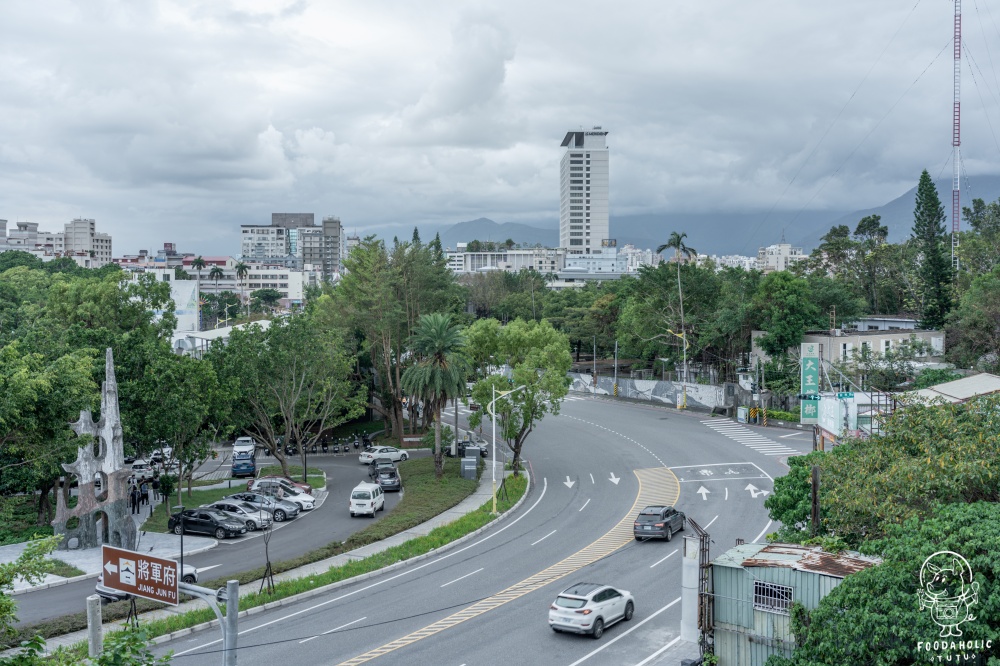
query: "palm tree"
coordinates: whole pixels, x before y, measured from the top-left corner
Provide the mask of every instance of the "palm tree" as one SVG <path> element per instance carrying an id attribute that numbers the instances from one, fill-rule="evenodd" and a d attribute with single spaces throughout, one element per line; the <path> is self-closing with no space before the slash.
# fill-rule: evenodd
<path id="1" fill-rule="evenodd" d="M 441 410 L 453 398 L 464 395 L 468 364 L 468 359 L 465 352 L 466 340 L 460 326 L 454 323 L 451 314 L 435 313 L 421 316 L 408 343 L 409 350 L 418 360 L 403 373 L 400 384 L 403 390 L 429 406 L 434 416 L 435 440 L 434 454 L 436 479 L 443 477 L 443 454 L 441 444 Z"/>
<path id="2" fill-rule="evenodd" d="M 665 244 L 659 246 L 656 251 L 658 253 L 662 252 L 666 249 L 674 249 L 675 253 L 675 262 L 677 265 L 677 278 L 680 304 L 681 326 L 681 333 L 683 348 L 683 365 L 684 369 L 683 380 L 686 384 L 687 380 L 686 349 L 687 349 L 684 315 L 683 296 L 681 285 L 680 275 L 681 257 L 688 259 L 697 255 L 697 251 L 693 248 L 686 245 L 684 241 L 687 235 L 686 232 L 678 233 L 674 230 Z"/>
<path id="3" fill-rule="evenodd" d="M 219 292 L 218 283 L 220 278 L 224 277 L 224 272 L 222 268 L 217 265 L 213 265 L 209 272 L 208 277 L 214 281 L 215 285 L 215 291 L 214 295 L 218 300 Z M 219 316 L 216 314 L 217 321 L 216 324 L 216 329 L 218 326 Z"/>
<path id="4" fill-rule="evenodd" d="M 241 261 L 234 266 L 235 273 L 237 278 L 242 281 L 247 277 L 249 270 L 249 266 Z M 243 298 L 247 301 L 247 316 L 249 320 L 249 300 L 245 298 L 245 293 L 242 293 Z M 246 292 L 244 288 L 242 292 Z"/>
<path id="5" fill-rule="evenodd" d="M 197 270 L 198 281 L 200 281 L 200 271 L 206 267 L 206 263 L 202 256 L 197 256 L 192 262 L 192 267 Z"/>

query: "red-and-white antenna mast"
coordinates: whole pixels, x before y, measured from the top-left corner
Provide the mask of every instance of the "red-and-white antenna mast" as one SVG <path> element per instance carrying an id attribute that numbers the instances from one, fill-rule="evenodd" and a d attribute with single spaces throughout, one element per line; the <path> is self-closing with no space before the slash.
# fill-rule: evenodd
<path id="1" fill-rule="evenodd" d="M 954 56 L 953 143 L 953 178 L 952 201 L 952 262 L 953 268 L 957 274 L 959 260 L 958 253 L 961 209 L 960 204 L 960 168 L 961 123 L 960 102 L 962 37 L 961 36 L 961 0 L 954 0 L 954 34 L 953 38 Z"/>

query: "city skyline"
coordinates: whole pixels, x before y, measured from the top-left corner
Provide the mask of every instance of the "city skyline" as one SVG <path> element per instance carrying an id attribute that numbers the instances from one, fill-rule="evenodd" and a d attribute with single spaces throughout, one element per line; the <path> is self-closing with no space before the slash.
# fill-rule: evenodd
<path id="1" fill-rule="evenodd" d="M 584 3 L 566 7 L 448 3 L 429 10 L 399 3 L 390 10 L 354 2 L 328 7 L 296 1 L 273 10 L 235 3 L 161 3 L 154 7 L 115 2 L 84 6 L 12 2 L 0 7 L 5 100 L 0 129 L 0 187 L 6 196 L 0 216 L 55 228 L 76 217 L 97 219 L 124 254 L 174 238 L 198 236 L 209 255 L 232 251 L 241 224 L 263 224 L 272 210 L 303 210 L 341 218 L 348 233 L 408 237 L 414 227 L 439 226 L 482 217 L 529 224 L 558 222 L 559 147 L 553 143 L 569 128 L 610 127 L 615 160 L 610 187 L 610 215 L 727 211 L 853 210 L 884 203 L 912 187 L 924 167 L 936 178 L 949 170 L 952 6 L 894 0 L 876 5 L 854 1 L 823 7 L 764 2 L 749 6 L 725 0 L 709 6 L 662 6 L 651 3 L 612 8 Z M 976 175 L 1000 173 L 1000 152 L 987 118 L 1000 102 L 989 54 L 1000 42 L 990 8 L 965 8 L 963 154 L 974 197 Z M 749 232 L 733 251 L 772 243 Z"/>

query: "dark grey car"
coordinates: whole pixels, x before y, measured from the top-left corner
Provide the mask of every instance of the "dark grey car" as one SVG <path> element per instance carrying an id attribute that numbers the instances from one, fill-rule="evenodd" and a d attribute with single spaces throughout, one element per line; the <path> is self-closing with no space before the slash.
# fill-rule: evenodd
<path id="1" fill-rule="evenodd" d="M 681 531 L 685 528 L 686 522 L 685 514 L 670 506 L 655 505 L 644 508 L 637 517 L 634 523 L 634 536 L 636 540 L 644 540 L 654 538 L 670 541 L 674 533 Z"/>
<path id="2" fill-rule="evenodd" d="M 279 499 L 257 492 L 250 491 L 235 494 L 222 499 L 245 502 L 257 509 L 261 509 L 271 513 L 274 522 L 279 523 L 291 518 L 295 518 L 301 510 L 297 504 Z"/>

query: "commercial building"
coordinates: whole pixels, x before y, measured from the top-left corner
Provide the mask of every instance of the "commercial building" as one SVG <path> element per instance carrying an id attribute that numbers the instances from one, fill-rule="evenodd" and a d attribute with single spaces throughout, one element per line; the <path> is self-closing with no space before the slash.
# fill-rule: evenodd
<path id="1" fill-rule="evenodd" d="M 480 272 L 487 270 L 501 270 L 513 272 L 528 269 L 544 274 L 554 274 L 564 267 L 567 253 L 565 249 L 539 248 L 501 249 L 491 251 L 471 252 L 467 251 L 468 243 L 458 243 L 455 252 L 449 249 L 445 252 L 448 268 L 456 274 L 466 274 Z"/>
<path id="2" fill-rule="evenodd" d="M 16 228 L 7 232 L 7 220 L 0 220 L 0 251 L 19 250 L 33 254 L 44 261 L 65 257 L 71 258 L 80 266 L 86 268 L 98 268 L 112 262 L 112 239 L 110 235 L 97 232 L 95 219 L 76 218 L 65 224 L 62 232 L 54 232 L 39 231 L 39 223 L 27 222 L 16 222 Z"/>
<path id="3" fill-rule="evenodd" d="M 609 237 L 609 152 L 606 142 L 607 131 L 596 125 L 592 130 L 568 131 L 561 144 L 566 150 L 560 163 L 560 247 L 566 249 L 570 255 L 579 254 L 600 254 Z"/>
<path id="4" fill-rule="evenodd" d="M 321 225 L 316 225 L 314 213 L 273 213 L 270 225 L 241 225 L 241 259 L 247 263 L 252 262 L 283 266 L 290 269 L 319 270 L 325 281 L 334 281 L 339 275 L 342 256 L 341 252 L 345 245 L 343 226 L 339 218 L 331 216 L 324 217 Z"/>

